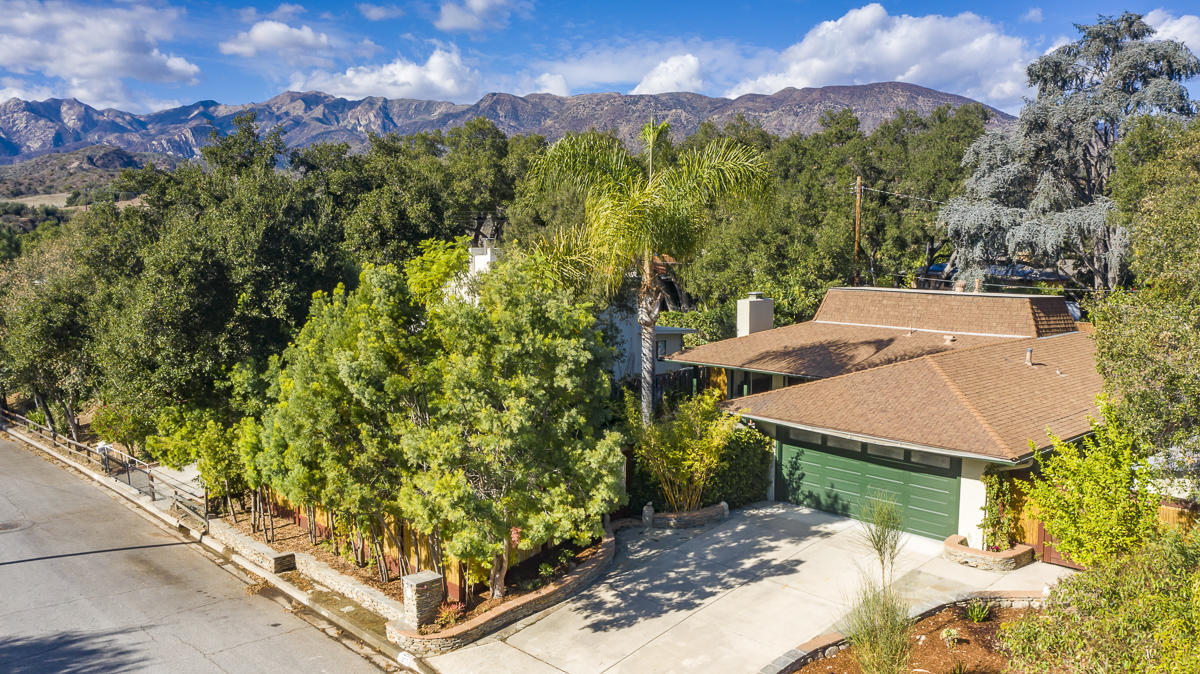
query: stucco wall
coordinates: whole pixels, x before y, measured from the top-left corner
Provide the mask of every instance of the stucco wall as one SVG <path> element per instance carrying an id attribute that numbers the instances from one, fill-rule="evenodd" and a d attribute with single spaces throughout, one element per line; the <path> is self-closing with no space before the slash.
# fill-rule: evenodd
<path id="1" fill-rule="evenodd" d="M 986 501 L 986 490 L 981 478 L 989 463 L 983 460 L 964 458 L 962 462 L 962 469 L 959 481 L 959 520 L 958 533 L 966 537 L 969 547 L 981 549 L 983 544 L 982 532 L 979 526 L 983 518 Z"/>

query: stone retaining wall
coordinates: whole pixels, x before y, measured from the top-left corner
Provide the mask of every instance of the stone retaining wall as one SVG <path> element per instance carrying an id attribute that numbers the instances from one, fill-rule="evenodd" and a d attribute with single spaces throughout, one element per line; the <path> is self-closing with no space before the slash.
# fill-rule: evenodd
<path id="1" fill-rule="evenodd" d="M 318 583 L 354 601 L 389 620 L 403 619 L 404 614 L 403 603 L 389 597 L 382 592 L 335 570 L 312 555 L 305 553 L 278 553 L 268 546 L 242 533 L 226 523 L 214 518 L 209 523 L 209 535 L 227 548 L 267 570 L 277 574 L 287 571 L 296 570 Z"/>
<path id="2" fill-rule="evenodd" d="M 727 519 L 729 515 L 729 506 L 723 501 L 718 504 L 694 511 L 684 512 L 655 512 L 649 503 L 643 510 L 644 518 L 647 511 L 651 516 L 650 522 L 641 522 L 649 528 L 686 528 L 702 526 Z"/>
<path id="3" fill-rule="evenodd" d="M 953 600 L 929 606 L 913 608 L 910 612 L 910 620 L 914 623 L 922 619 L 935 615 L 946 608 L 958 606 L 964 607 L 975 601 L 984 600 L 993 608 L 1044 609 L 1048 599 L 1042 592 L 1024 591 L 985 591 L 965 593 Z M 841 633 L 831 632 L 817 637 L 783 654 L 770 664 L 762 668 L 758 674 L 792 674 L 807 664 L 831 657 L 849 647 L 849 642 Z"/>
<path id="4" fill-rule="evenodd" d="M 1028 565 L 1034 561 L 1034 550 L 1030 545 L 1019 544 L 1007 550 L 995 552 L 971 548 L 966 546 L 966 537 L 955 534 L 946 538 L 944 544 L 943 557 L 950 561 L 972 567 L 992 571 L 1010 571 Z"/>
<path id="5" fill-rule="evenodd" d="M 296 570 L 314 581 L 354 601 L 388 620 L 402 620 L 404 616 L 404 604 L 392 598 L 380 591 L 334 569 L 312 555 L 305 553 L 295 553 Z"/>
<path id="6" fill-rule="evenodd" d="M 389 621 L 386 626 L 388 639 L 410 653 L 420 656 L 428 656 L 448 652 L 465 646 L 499 629 L 560 602 L 588 585 L 606 571 L 612 561 L 615 550 L 614 532 L 622 527 L 640 525 L 640 520 L 623 518 L 605 527 L 605 533 L 598 550 L 567 576 L 540 589 L 500 605 L 481 615 L 436 633 L 421 635 L 402 620 Z"/>
<path id="7" fill-rule="evenodd" d="M 280 553 L 266 545 L 243 534 L 224 522 L 213 518 L 209 523 L 209 534 L 231 550 L 261 567 L 275 574 L 296 570 L 296 562 L 293 553 Z"/>

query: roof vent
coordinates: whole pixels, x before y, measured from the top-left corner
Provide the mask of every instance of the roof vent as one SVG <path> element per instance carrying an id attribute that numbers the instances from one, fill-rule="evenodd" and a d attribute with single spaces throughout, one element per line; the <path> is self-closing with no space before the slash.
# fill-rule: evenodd
<path id="1" fill-rule="evenodd" d="M 1027 366 L 1033 366 L 1032 353 L 1033 355 L 1033 348 L 1029 346 L 1026 350 L 1026 355 L 1025 362 Z"/>
<path id="2" fill-rule="evenodd" d="M 944 343 L 949 344 L 956 341 L 956 336 L 948 334 L 947 335 L 943 335 Z"/>

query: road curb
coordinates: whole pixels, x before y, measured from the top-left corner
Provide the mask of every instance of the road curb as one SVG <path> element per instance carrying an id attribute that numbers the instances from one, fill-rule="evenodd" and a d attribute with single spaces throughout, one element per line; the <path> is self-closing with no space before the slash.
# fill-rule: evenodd
<path id="1" fill-rule="evenodd" d="M 142 511 L 154 516 L 188 538 L 195 541 L 216 555 L 236 565 L 244 571 L 263 579 L 292 599 L 306 607 L 386 656 L 401 666 L 421 674 L 437 674 L 425 662 L 376 634 L 362 628 L 315 602 L 303 591 L 291 583 L 238 554 L 226 543 L 208 532 L 195 529 L 181 519 L 174 517 L 143 501 L 146 497 L 138 491 L 109 477 L 100 475 L 91 469 L 6 425 L 2 430 L 13 438 L 44 453 L 65 464 L 136 506 Z"/>

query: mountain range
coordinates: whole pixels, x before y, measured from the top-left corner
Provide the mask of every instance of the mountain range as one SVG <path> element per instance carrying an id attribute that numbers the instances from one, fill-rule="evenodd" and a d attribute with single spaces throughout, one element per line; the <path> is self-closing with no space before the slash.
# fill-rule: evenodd
<path id="1" fill-rule="evenodd" d="M 591 129 L 612 130 L 629 142 L 651 116 L 671 122 L 676 137 L 692 133 L 705 119 L 721 123 L 740 114 L 778 135 L 814 132 L 825 111 L 852 108 L 867 131 L 893 116 L 897 109 L 911 109 L 925 115 L 940 105 L 958 106 L 975 102 L 967 98 L 906 83 L 888 82 L 871 84 L 782 90 L 772 95 L 748 94 L 731 100 L 684 92 L 647 95 L 595 93 L 563 97 L 547 94 L 488 94 L 474 104 L 374 97 L 354 101 L 319 92 L 284 92 L 265 102 L 231 105 L 209 100 L 147 114 L 134 114 L 114 109 L 96 109 L 72 98 L 29 101 L 13 98 L 0 105 L 0 163 L 11 163 L 51 153 L 69 152 L 94 145 L 108 145 L 122 150 L 194 158 L 213 130 L 229 131 L 237 114 L 252 110 L 263 127 L 281 127 L 286 144 L 295 148 L 319 142 L 345 142 L 356 148 L 367 142 L 369 134 L 404 133 L 447 129 L 479 116 L 490 119 L 507 134 L 538 133 L 553 140 L 565 134 Z M 1013 117 L 991 108 L 997 125 L 1011 124 Z"/>

